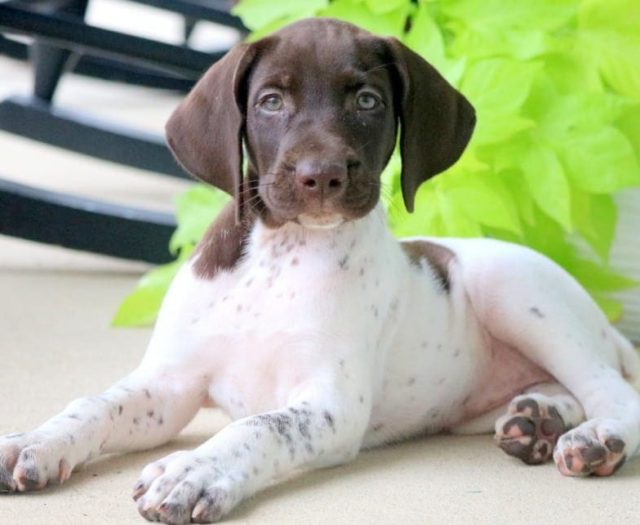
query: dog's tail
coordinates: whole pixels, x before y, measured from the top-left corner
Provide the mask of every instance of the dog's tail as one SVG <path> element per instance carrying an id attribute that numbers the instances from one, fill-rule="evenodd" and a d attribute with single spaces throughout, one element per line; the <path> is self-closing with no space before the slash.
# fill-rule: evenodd
<path id="1" fill-rule="evenodd" d="M 615 343 L 623 377 L 640 393 L 640 356 L 639 352 L 630 341 L 615 328 L 611 326 L 611 332 L 614 338 Z"/>

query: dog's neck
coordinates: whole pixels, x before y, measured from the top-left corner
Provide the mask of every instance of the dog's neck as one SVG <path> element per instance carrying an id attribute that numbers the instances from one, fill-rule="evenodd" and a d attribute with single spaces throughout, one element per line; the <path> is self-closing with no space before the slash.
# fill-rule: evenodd
<path id="1" fill-rule="evenodd" d="M 377 245 L 391 235 L 386 225 L 386 215 L 383 206 L 379 203 L 374 210 L 362 218 L 345 222 L 335 227 L 328 229 L 319 229 L 309 228 L 294 222 L 289 222 L 277 228 L 271 228 L 261 220 L 257 220 L 250 236 L 248 253 L 249 257 L 267 252 L 276 257 L 292 251 L 301 246 L 316 253 L 315 257 L 321 257 L 325 253 L 330 253 L 338 247 L 346 248 L 351 252 L 364 251 L 364 247 Z"/>

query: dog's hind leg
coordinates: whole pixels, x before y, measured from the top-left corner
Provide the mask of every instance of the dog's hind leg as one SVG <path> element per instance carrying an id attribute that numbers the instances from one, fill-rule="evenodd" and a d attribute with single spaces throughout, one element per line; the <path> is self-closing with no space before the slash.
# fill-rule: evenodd
<path id="1" fill-rule="evenodd" d="M 530 250 L 504 243 L 497 243 L 494 250 L 463 250 L 456 252 L 462 263 L 464 284 L 479 321 L 491 336 L 514 348 L 553 376 L 578 400 L 585 412 L 587 420 L 558 439 L 553 458 L 564 475 L 610 475 L 629 457 L 637 453 L 640 443 L 640 396 L 634 387 L 638 382 L 639 359 L 628 342 L 613 329 L 600 309 L 573 278 L 547 258 Z"/>
<path id="2" fill-rule="evenodd" d="M 31 432 L 12 434 L 0 438 L 0 491 L 27 491 L 41 489 L 50 483 L 61 483 L 69 477 L 74 468 L 104 453 L 120 451 L 148 449 L 168 441 L 194 416 L 202 401 L 202 396 L 194 382 L 187 382 L 169 373 L 154 371 L 136 371 L 98 396 L 81 398 L 72 402 L 61 412 Z"/>

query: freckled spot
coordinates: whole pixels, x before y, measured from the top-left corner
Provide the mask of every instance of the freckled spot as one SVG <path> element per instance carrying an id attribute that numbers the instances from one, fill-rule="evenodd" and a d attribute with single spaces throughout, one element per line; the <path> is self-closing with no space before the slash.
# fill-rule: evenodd
<path id="1" fill-rule="evenodd" d="M 360 401 L 360 404 L 364 403 L 364 398 L 365 397 L 361 396 L 357 399 Z"/>
<path id="2" fill-rule="evenodd" d="M 332 416 L 328 411 L 324 411 L 323 416 L 328 426 L 335 430 L 335 426 L 333 417 Z"/>
<path id="3" fill-rule="evenodd" d="M 145 396 L 147 399 L 151 399 L 151 395 L 149 390 L 145 388 L 144 391 Z"/>
<path id="4" fill-rule="evenodd" d="M 373 431 L 376 432 L 380 431 L 383 427 L 384 429 L 384 425 L 383 423 L 379 423 L 375 425 L 372 428 Z"/>
<path id="5" fill-rule="evenodd" d="M 158 420 L 158 425 L 163 425 L 164 421 L 162 417 L 161 416 Z"/>
<path id="6" fill-rule="evenodd" d="M 296 295 L 295 291 L 292 291 L 290 294 L 289 298 L 292 299 L 294 299 Z"/>
<path id="7" fill-rule="evenodd" d="M 359 275 L 362 277 L 364 275 L 365 271 L 364 267 L 361 267 L 359 271 Z"/>
<path id="8" fill-rule="evenodd" d="M 228 296 L 226 294 L 221 300 L 222 302 L 226 302 L 228 300 Z"/>
<path id="9" fill-rule="evenodd" d="M 291 265 L 293 266 L 297 266 L 299 263 L 299 259 L 296 257 L 294 257 L 291 261 Z"/>
<path id="10" fill-rule="evenodd" d="M 243 305 L 239 304 L 238 304 L 236 308 L 237 312 L 241 312 L 243 309 Z"/>
<path id="11" fill-rule="evenodd" d="M 153 410 L 149 410 L 148 412 L 147 410 L 147 416 L 150 418 L 154 416 L 154 412 Z"/>
<path id="12" fill-rule="evenodd" d="M 249 278 L 245 284 L 245 288 L 246 286 L 247 288 L 251 286 L 253 282 L 253 278 Z"/>
<path id="13" fill-rule="evenodd" d="M 191 320 L 191 324 L 195 324 L 200 320 L 198 319 L 200 318 L 196 317 Z"/>
<path id="14" fill-rule="evenodd" d="M 340 367 L 344 367 L 345 365 L 345 361 L 344 359 L 340 359 L 339 364 Z"/>
<path id="15" fill-rule="evenodd" d="M 427 341 L 423 341 L 420 346 L 422 347 L 420 348 L 426 349 L 428 347 L 428 343 Z"/>
<path id="16" fill-rule="evenodd" d="M 436 348 L 437 348 L 438 351 L 441 351 L 443 347 L 442 344 L 438 343 Z"/>
<path id="17" fill-rule="evenodd" d="M 604 339 L 607 339 L 607 334 L 605 329 L 602 329 L 601 333 L 601 337 Z"/>
<path id="18" fill-rule="evenodd" d="M 338 261 L 338 263 L 339 267 L 343 270 L 345 270 L 349 267 L 347 266 L 349 258 L 348 254 L 347 254 Z"/>
<path id="19" fill-rule="evenodd" d="M 124 406 L 120 405 L 118 407 L 118 413 L 120 416 L 123 412 L 123 407 Z"/>
<path id="20" fill-rule="evenodd" d="M 545 316 L 541 310 L 537 307 L 534 306 L 529 309 L 530 313 L 531 313 L 536 317 L 540 318 L 544 318 Z"/>
<path id="21" fill-rule="evenodd" d="M 439 379 L 437 383 L 439 385 L 443 384 L 445 382 L 445 378 L 444 377 L 440 379 Z"/>
<path id="22" fill-rule="evenodd" d="M 408 378 L 407 385 L 411 386 L 411 385 L 415 384 L 416 380 L 416 378 L 414 377 Z"/>
<path id="23" fill-rule="evenodd" d="M 133 424 L 135 425 L 139 425 L 140 422 L 138 417 L 134 417 L 133 420 Z"/>
<path id="24" fill-rule="evenodd" d="M 252 450 L 251 449 L 251 447 L 246 443 L 244 443 L 243 446 L 244 449 L 248 451 Z"/>
<path id="25" fill-rule="evenodd" d="M 455 358 L 459 357 L 460 353 L 460 349 L 458 347 L 454 352 L 454 354 L 453 354 Z"/>
<path id="26" fill-rule="evenodd" d="M 260 471 L 257 467 L 253 467 L 252 471 L 255 476 L 259 475 Z"/>

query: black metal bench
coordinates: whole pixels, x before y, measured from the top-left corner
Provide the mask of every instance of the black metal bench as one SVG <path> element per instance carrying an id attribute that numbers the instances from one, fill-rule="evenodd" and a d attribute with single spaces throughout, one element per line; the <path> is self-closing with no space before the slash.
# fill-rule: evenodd
<path id="1" fill-rule="evenodd" d="M 52 102 L 61 74 L 75 61 L 75 72 L 112 80 L 181 91 L 187 91 L 210 64 L 221 57 L 225 52 L 206 53 L 189 48 L 186 43 L 195 23 L 200 20 L 208 20 L 244 31 L 241 22 L 229 12 L 228 2 L 217 0 L 132 0 L 181 14 L 185 21 L 185 46 L 178 46 L 91 26 L 83 22 L 88 0 L 0 1 L 0 50 L 15 58 L 30 58 L 33 64 L 34 83 L 32 96 L 11 96 L 0 102 L 0 130 L 83 154 L 173 177 L 189 178 L 175 162 L 161 137 L 58 107 Z M 120 257 L 157 263 L 169 261 L 168 240 L 175 226 L 172 215 L 125 206 L 117 206 L 16 184 L 0 177 L 0 234 Z M 10 37 L 14 34 L 28 35 L 34 40 L 28 47 Z"/>

